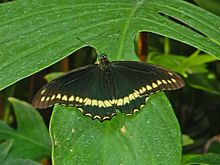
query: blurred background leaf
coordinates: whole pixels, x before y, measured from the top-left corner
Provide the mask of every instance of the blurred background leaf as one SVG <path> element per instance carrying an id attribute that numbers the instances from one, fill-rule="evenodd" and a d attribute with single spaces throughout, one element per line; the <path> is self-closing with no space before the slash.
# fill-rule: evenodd
<path id="1" fill-rule="evenodd" d="M 209 154 L 198 155 L 200 154 L 188 155 L 184 156 L 183 159 L 182 164 L 185 165 L 205 165 L 203 164 L 212 165 L 218 165 L 220 161 L 220 154 L 208 153 Z"/>
<path id="2" fill-rule="evenodd" d="M 35 109 L 30 105 L 24 102 L 18 100 L 14 98 L 10 98 L 9 100 L 13 105 L 17 123 L 17 129 L 15 130 L 7 125 L 6 123 L 1 120 L 0 121 L 0 139 L 3 140 L 8 140 L 13 139 L 13 144 L 10 150 L 9 156 L 13 158 L 25 158 L 32 159 L 36 160 L 47 156 L 50 156 L 50 140 L 49 136 L 48 131 L 41 117 Z"/>
<path id="3" fill-rule="evenodd" d="M 9 155 L 11 154 L 9 153 L 11 148 L 13 144 L 13 140 L 9 140 L 7 141 L 6 141 L 0 144 L 0 164 L 3 165 L 42 165 L 39 163 L 28 159 L 14 158 L 10 157 L 10 155 L 8 158 L 8 154 Z"/>

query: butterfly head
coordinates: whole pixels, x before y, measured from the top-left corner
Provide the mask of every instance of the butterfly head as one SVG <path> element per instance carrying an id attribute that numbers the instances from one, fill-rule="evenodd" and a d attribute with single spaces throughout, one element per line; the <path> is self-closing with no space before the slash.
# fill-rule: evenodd
<path id="1" fill-rule="evenodd" d="M 106 54 L 103 54 L 99 55 L 98 59 L 99 63 L 103 62 L 108 61 L 108 56 Z"/>
<path id="2" fill-rule="evenodd" d="M 98 65 L 101 70 L 104 71 L 108 69 L 110 63 L 108 59 L 108 56 L 105 54 L 101 54 L 100 56 L 99 54 L 98 61 Z"/>

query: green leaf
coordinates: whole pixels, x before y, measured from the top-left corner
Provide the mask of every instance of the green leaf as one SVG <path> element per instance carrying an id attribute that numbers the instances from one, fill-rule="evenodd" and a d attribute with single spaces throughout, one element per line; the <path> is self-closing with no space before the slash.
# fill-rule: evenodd
<path id="1" fill-rule="evenodd" d="M 185 146 L 190 145 L 194 143 L 193 139 L 192 139 L 187 135 L 182 135 L 183 146 Z"/>
<path id="2" fill-rule="evenodd" d="M 13 140 L 9 140 L 7 141 L 6 141 L 0 144 L 0 164 L 3 165 L 40 165 L 40 164 L 31 160 L 25 159 L 15 158 L 7 157 L 9 154 L 9 152 L 13 144 Z"/>
<path id="3" fill-rule="evenodd" d="M 18 0 L 10 3 L 0 4 L 0 76 L 0 90 L 57 62 L 83 46 L 82 41 L 97 48 L 99 52 L 108 54 L 111 59 L 131 59 L 135 55 L 133 42 L 135 34 L 140 31 L 146 31 L 166 36 L 193 46 L 220 59 L 220 38 L 219 34 L 220 18 L 194 5 L 181 0 L 146 0 L 133 1 L 129 0 L 113 0 L 109 1 L 105 0 L 96 0 L 92 2 L 90 0 L 76 1 L 62 0 L 64 1 L 40 0 Z M 179 20 L 170 19 L 170 17 Z M 183 21 L 184 25 L 179 23 Z"/>
<path id="4" fill-rule="evenodd" d="M 220 154 L 208 153 L 209 154 L 198 155 L 200 154 L 185 155 L 183 158 L 182 164 L 184 165 L 188 165 L 193 164 L 191 165 L 200 164 L 216 165 L 219 165 L 220 163 Z"/>
<path id="5" fill-rule="evenodd" d="M 193 87 L 193 88 L 201 90 L 212 93 L 213 94 L 215 94 L 220 95 L 220 89 L 219 87 L 217 78 L 211 73 L 203 73 L 199 74 L 194 74 L 190 75 L 186 81 L 189 86 Z"/>
<path id="6" fill-rule="evenodd" d="M 15 113 L 17 124 L 17 129 L 15 130 L 9 127 L 7 124 L 0 120 L 0 137 L 1 141 L 3 139 L 7 140 L 9 139 L 13 139 L 14 143 L 12 149 L 11 147 L 10 156 L 12 157 L 19 158 L 38 159 L 46 156 L 50 156 L 50 140 L 49 136 L 48 131 L 41 117 L 37 111 L 30 105 L 24 102 L 18 100 L 14 98 L 9 98 L 10 101 L 13 105 Z"/>
<path id="7" fill-rule="evenodd" d="M 55 106 L 51 119 L 50 126 L 50 132 L 52 139 L 52 160 L 54 164 L 121 164 L 132 165 L 136 164 L 165 165 L 179 165 L 181 162 L 181 136 L 179 126 L 171 107 L 167 99 L 163 93 L 158 93 L 158 94 L 151 96 L 146 106 L 142 108 L 142 110 L 135 115 L 129 116 L 120 113 L 110 121 L 105 121 L 102 123 L 97 120 L 92 120 L 88 117 L 86 117 L 75 108 L 60 106 Z"/>
<path id="8" fill-rule="evenodd" d="M 0 164 L 2 164 L 3 160 L 4 162 L 8 154 L 9 150 L 10 150 L 13 143 L 13 140 L 9 140 L 0 144 Z"/>
<path id="9" fill-rule="evenodd" d="M 10 159 L 6 162 L 4 162 L 4 165 L 43 165 L 35 161 L 27 159 Z"/>
<path id="10" fill-rule="evenodd" d="M 48 74 L 44 77 L 47 81 L 48 82 L 49 82 L 54 79 L 64 74 L 63 72 L 53 72 Z"/>
<path id="11" fill-rule="evenodd" d="M 214 13 L 218 15 L 220 15 L 220 9 L 219 11 L 220 1 L 218 0 L 207 0 L 209 1 L 205 0 L 194 0 L 197 4 L 206 9 L 213 12 Z"/>
<path id="12" fill-rule="evenodd" d="M 168 55 L 160 54 L 155 52 L 151 52 L 149 57 L 148 62 L 151 63 L 160 64 L 160 65 L 168 68 L 178 73 L 183 75 L 184 77 L 188 77 L 189 74 L 201 73 L 208 72 L 207 67 L 206 69 L 206 64 L 210 62 L 216 61 L 217 60 L 213 57 L 209 55 L 205 54 L 199 54 L 201 55 L 196 54 L 192 54 L 192 55 L 188 57 L 177 55 Z"/>

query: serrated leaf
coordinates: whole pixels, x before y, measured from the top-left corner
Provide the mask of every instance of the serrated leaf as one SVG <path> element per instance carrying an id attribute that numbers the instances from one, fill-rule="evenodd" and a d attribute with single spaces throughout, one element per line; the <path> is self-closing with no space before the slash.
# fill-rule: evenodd
<path id="1" fill-rule="evenodd" d="M 171 107 L 167 99 L 163 93 L 158 93 L 150 98 L 146 106 L 139 112 L 135 115 L 129 117 L 123 114 L 119 114 L 110 121 L 105 121 L 102 123 L 97 120 L 92 120 L 88 117 L 86 117 L 75 108 L 60 106 L 55 106 L 50 123 L 50 133 L 53 141 L 52 158 L 54 165 L 64 164 L 68 165 L 77 164 L 121 164 L 132 165 L 136 164 L 167 165 L 179 165 L 181 162 L 181 138 L 179 126 Z"/>
<path id="2" fill-rule="evenodd" d="M 13 105 L 15 113 L 17 124 L 17 129 L 15 130 L 9 127 L 7 124 L 0 120 L 0 139 L 3 140 L 13 139 L 14 142 L 10 152 L 10 156 L 14 158 L 19 158 L 38 159 L 46 156 L 50 156 L 50 140 L 49 136 L 48 131 L 41 117 L 34 108 L 30 105 L 24 102 L 18 100 L 14 98 L 10 98 L 9 100 Z"/>
<path id="3" fill-rule="evenodd" d="M 135 54 L 133 42 L 135 34 L 140 31 L 146 31 L 166 36 L 193 46 L 220 59 L 220 38 L 219 34 L 220 18 L 194 5 L 181 0 L 150 0 L 146 1 L 142 0 L 137 1 L 123 0 L 112 0 L 110 1 L 96 0 L 92 2 L 88 0 L 74 1 L 65 0 L 61 1 L 27 0 L 18 0 L 10 3 L 0 4 L 0 64 L 0 90 L 57 62 L 83 46 L 82 42 L 78 38 L 88 44 L 97 48 L 99 52 L 108 54 L 111 59 L 124 59 L 129 60 Z M 168 17 L 174 18 L 179 21 L 175 21 Z M 184 24 L 180 24 L 177 22 L 183 22 Z"/>

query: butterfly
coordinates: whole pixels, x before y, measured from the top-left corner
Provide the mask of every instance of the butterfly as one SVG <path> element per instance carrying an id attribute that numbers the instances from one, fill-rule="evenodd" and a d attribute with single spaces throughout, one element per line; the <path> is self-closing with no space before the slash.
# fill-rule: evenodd
<path id="1" fill-rule="evenodd" d="M 160 66 L 148 64 L 142 62 L 128 61 L 116 61 L 110 62 L 106 54 L 102 54 L 96 64 L 84 66 L 69 72 L 55 79 L 48 83 L 39 90 L 33 99 L 32 103 L 35 108 L 42 109 L 50 107 L 57 103 L 68 106 L 75 106 L 85 115 L 90 117 L 93 119 L 99 119 L 100 121 L 109 120 L 116 115 L 116 109 L 120 110 L 123 113 L 130 115 L 140 110 L 141 106 L 146 104 L 146 102 L 150 95 L 163 90 L 175 90 L 183 87 L 185 84 L 183 80 L 180 76 L 169 70 Z"/>

